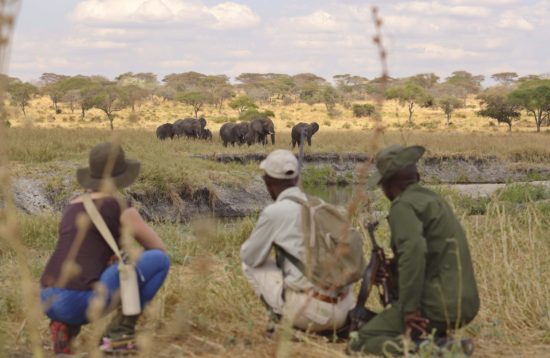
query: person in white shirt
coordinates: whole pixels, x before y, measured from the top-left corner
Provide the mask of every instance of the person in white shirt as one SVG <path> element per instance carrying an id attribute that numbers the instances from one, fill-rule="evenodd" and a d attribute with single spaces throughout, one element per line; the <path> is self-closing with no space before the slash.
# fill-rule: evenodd
<path id="1" fill-rule="evenodd" d="M 256 293 L 275 317 L 285 317 L 296 328 L 313 332 L 325 332 L 341 328 L 346 322 L 348 312 L 353 308 L 355 302 L 349 285 L 337 293 L 316 288 L 293 263 L 284 256 L 291 255 L 303 262 L 305 257 L 304 238 L 301 219 L 302 213 L 302 206 L 290 198 L 294 197 L 307 201 L 306 196 L 297 185 L 299 172 L 297 159 L 293 153 L 287 150 L 275 150 L 259 165 L 265 172 L 263 177 L 267 190 L 275 202 L 264 208 L 250 237 L 242 246 L 240 251 L 243 273 Z M 274 248 L 278 259 L 273 259 L 270 254 Z"/>

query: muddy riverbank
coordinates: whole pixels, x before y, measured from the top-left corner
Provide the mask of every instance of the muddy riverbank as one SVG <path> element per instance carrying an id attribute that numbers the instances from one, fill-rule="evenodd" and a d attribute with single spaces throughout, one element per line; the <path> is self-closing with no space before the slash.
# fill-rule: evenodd
<path id="1" fill-rule="evenodd" d="M 419 169 L 425 182 L 438 184 L 443 183 L 461 184 L 480 183 L 506 183 L 519 181 L 550 180 L 550 165 L 517 161 L 505 161 L 495 156 L 484 156 L 480 157 L 460 155 L 448 155 L 446 156 L 426 156 L 419 162 Z M 325 169 L 331 168 L 335 178 L 328 177 L 328 184 L 355 184 L 359 179 L 356 174 L 357 165 L 367 164 L 370 159 L 366 153 L 309 153 L 304 155 L 304 167 L 307 175 L 308 169 L 313 172 L 319 168 Z M 193 157 L 225 163 L 241 163 L 258 162 L 266 158 L 266 153 L 228 154 L 222 153 L 211 155 L 194 155 Z"/>
<path id="2" fill-rule="evenodd" d="M 236 217 L 248 216 L 257 212 L 271 201 L 257 172 L 251 173 L 252 179 L 244 183 L 230 185 L 216 182 L 192 188 L 182 187 L 176 189 L 162 190 L 152 187 L 148 189 L 128 189 L 124 194 L 142 214 L 146 218 L 151 221 L 186 222 L 195 216 Z M 451 188 L 465 195 L 476 197 L 489 196 L 507 183 L 522 182 L 535 182 L 539 184 L 550 185 L 545 180 L 550 177 L 550 166 L 518 162 L 505 162 L 495 157 L 478 158 L 459 156 L 425 157 L 418 166 L 424 182 L 429 185 L 440 185 Z M 370 160 L 366 155 L 359 153 L 324 153 L 306 155 L 304 159 L 303 182 L 309 194 L 324 196 L 328 200 L 337 203 L 345 203 L 353 195 L 352 188 L 360 179 L 356 173 L 356 167 Z M 14 200 L 17 207 L 27 214 L 35 215 L 60 212 L 70 199 L 81 192 L 75 184 L 73 177 L 67 177 L 57 181 L 57 185 L 53 186 L 41 178 L 26 176 L 16 177 L 13 183 Z M 198 160 L 208 159 L 224 163 L 245 163 L 262 160 L 266 155 L 258 154 L 235 155 L 229 154 L 220 154 L 211 156 L 198 156 Z M 243 170 L 249 170 L 250 166 L 243 166 Z"/>

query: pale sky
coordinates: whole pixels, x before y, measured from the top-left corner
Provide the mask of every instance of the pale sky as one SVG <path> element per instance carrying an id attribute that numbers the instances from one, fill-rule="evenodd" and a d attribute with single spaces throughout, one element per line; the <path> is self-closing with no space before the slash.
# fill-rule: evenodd
<path id="1" fill-rule="evenodd" d="M 226 74 L 233 77 L 243 72 L 272 72 L 293 74 L 309 71 L 330 80 L 333 75 L 347 73 L 373 78 L 380 74 L 380 65 L 371 39 L 373 32 L 370 10 L 371 5 L 378 5 L 384 22 L 383 34 L 389 53 L 390 76 L 401 77 L 424 72 L 434 72 L 443 78 L 456 69 L 488 76 L 496 72 L 515 71 L 521 75 L 549 73 L 550 66 L 550 0 L 455 0 L 433 1 L 287 0 L 23 0 L 13 41 L 9 73 L 25 80 L 37 79 L 44 71 L 71 75 L 82 74 L 86 75 L 99 74 L 112 78 L 123 72 L 155 72 L 161 80 L 164 75 L 175 72 L 195 71 L 207 74 Z"/>

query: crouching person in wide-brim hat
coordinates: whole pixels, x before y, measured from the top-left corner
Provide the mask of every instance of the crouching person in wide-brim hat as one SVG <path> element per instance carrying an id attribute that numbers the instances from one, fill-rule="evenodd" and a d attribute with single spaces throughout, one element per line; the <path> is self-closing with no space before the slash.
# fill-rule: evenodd
<path id="1" fill-rule="evenodd" d="M 472 321 L 478 312 L 480 303 L 472 263 L 465 232 L 449 204 L 440 196 L 419 184 L 419 176 L 416 165 L 426 149 L 419 146 L 404 147 L 399 145 L 391 145 L 381 150 L 376 156 L 376 171 L 369 179 L 370 188 L 380 186 L 391 204 L 388 220 L 391 232 L 391 247 L 394 253 L 398 288 L 398 297 L 390 306 L 365 324 L 351 340 L 347 349 L 372 354 L 398 354 L 403 352 L 402 339 L 408 335 L 416 345 L 421 345 L 427 334 L 433 333 L 436 344 L 449 344 L 448 333 Z M 471 341 L 466 339 L 461 342 L 467 354 L 472 350 Z"/>
<path id="2" fill-rule="evenodd" d="M 71 342 L 80 330 L 81 326 L 116 309 L 117 313 L 103 335 L 100 350 L 107 351 L 135 351 L 134 329 L 141 310 L 156 294 L 166 278 L 170 265 L 165 246 L 159 236 L 144 221 L 136 209 L 132 207 L 116 193 L 116 189 L 121 189 L 132 184 L 139 174 L 140 162 L 126 159 L 123 149 L 118 144 L 102 143 L 90 150 L 89 167 L 78 169 L 77 180 L 88 192 L 73 199 L 64 210 L 59 227 L 58 241 L 41 277 L 41 298 L 46 314 L 51 320 L 50 327 L 55 354 L 71 354 Z M 127 232 L 145 249 L 131 265 L 120 252 L 122 232 Z M 133 291 L 120 292 L 121 280 L 126 283 L 129 278 L 133 278 Z M 121 294 L 123 306 L 120 310 Z"/>
<path id="3" fill-rule="evenodd" d="M 306 259 L 302 221 L 302 203 L 308 199 L 297 185 L 298 181 L 298 162 L 293 153 L 287 150 L 275 150 L 259 165 L 264 171 L 263 178 L 268 192 L 275 202 L 264 208 L 250 237 L 242 246 L 240 251 L 243 272 L 256 294 L 263 302 L 271 314 L 271 322 L 276 323 L 282 316 L 296 328 L 313 332 L 331 331 L 342 327 L 346 322 L 348 312 L 354 305 L 350 285 L 334 290 L 324 290 L 314 286 L 299 267 Z M 273 333 L 275 324 L 268 328 L 268 336 Z M 276 253 L 276 261 L 270 257 L 273 248 Z"/>

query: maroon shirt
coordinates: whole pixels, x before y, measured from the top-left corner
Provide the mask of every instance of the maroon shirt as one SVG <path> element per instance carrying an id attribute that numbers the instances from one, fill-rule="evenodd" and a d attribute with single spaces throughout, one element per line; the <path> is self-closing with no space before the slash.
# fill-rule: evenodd
<path id="1" fill-rule="evenodd" d="M 91 290 L 93 284 L 99 280 L 101 275 L 108 265 L 109 261 L 114 253 L 91 222 L 90 226 L 86 232 L 75 258 L 75 262 L 80 268 L 80 274 L 68 281 L 62 288 L 77 290 Z M 67 258 L 78 233 L 77 218 L 81 215 L 87 215 L 83 203 L 75 203 L 67 205 L 59 226 L 59 237 L 56 247 L 45 268 L 40 281 L 42 287 L 60 287 L 58 281 L 60 277 L 63 263 Z M 120 222 L 121 210 L 118 200 L 112 197 L 106 197 L 93 200 L 112 234 L 118 245 L 120 234 Z"/>

